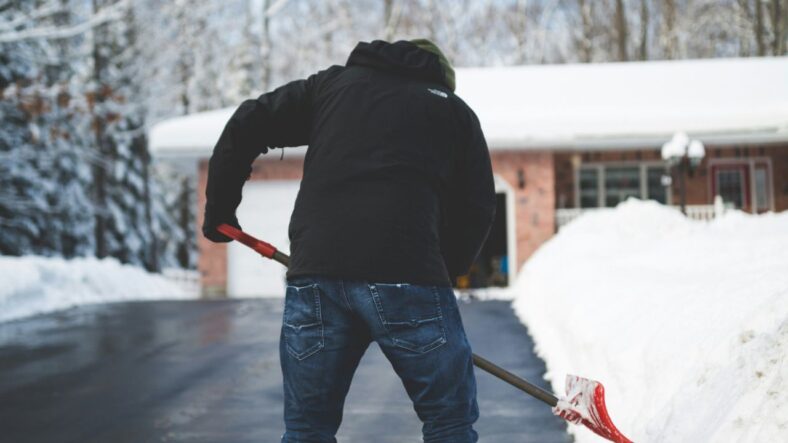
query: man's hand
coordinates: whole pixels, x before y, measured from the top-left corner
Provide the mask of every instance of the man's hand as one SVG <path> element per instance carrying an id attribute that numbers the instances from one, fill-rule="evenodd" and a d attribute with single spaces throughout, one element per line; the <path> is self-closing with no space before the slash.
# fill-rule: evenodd
<path id="1" fill-rule="evenodd" d="M 220 233 L 216 228 L 222 224 L 228 224 L 240 230 L 241 228 L 235 215 L 234 214 L 221 216 L 216 214 L 212 211 L 206 209 L 204 221 L 202 228 L 203 235 L 212 242 L 219 243 L 224 243 L 232 241 L 232 239 Z"/>

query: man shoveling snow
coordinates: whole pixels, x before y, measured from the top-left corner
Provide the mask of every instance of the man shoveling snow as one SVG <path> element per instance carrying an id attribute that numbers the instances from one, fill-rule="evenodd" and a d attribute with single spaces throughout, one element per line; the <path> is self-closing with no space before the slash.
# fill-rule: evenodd
<path id="1" fill-rule="evenodd" d="M 234 214 L 254 158 L 271 148 L 310 145 L 304 162 L 304 174 L 289 228 L 292 256 L 287 276 L 286 300 L 280 343 L 280 356 L 284 382 L 286 431 L 281 441 L 333 442 L 342 417 L 343 404 L 356 368 L 370 342 L 377 342 L 403 382 L 423 426 L 424 442 L 477 442 L 473 424 L 479 416 L 471 350 L 462 325 L 451 284 L 452 277 L 466 273 L 485 240 L 494 217 L 495 199 L 490 157 L 477 117 L 454 93 L 454 71 L 442 52 L 428 40 L 410 41 L 360 43 L 351 54 L 345 67 L 336 66 L 243 103 L 227 124 L 210 160 L 204 234 L 217 243 L 231 240 L 215 230 L 222 223 L 239 226 Z"/>

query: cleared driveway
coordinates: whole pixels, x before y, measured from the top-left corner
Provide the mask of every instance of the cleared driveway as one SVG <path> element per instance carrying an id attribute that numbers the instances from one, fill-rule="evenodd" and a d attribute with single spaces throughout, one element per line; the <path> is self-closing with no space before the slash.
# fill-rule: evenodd
<path id="1" fill-rule="evenodd" d="M 203 442 L 208 443 L 277 442 L 283 430 L 281 380 L 278 358 L 278 339 L 282 300 L 147 302 L 89 306 L 0 324 L 0 442 Z M 371 345 L 359 368 L 347 400 L 345 418 L 337 440 L 341 442 L 403 443 L 420 441 L 420 424 L 399 381 L 375 344 Z M 551 443 L 571 442 L 563 422 L 551 415 L 549 408 L 477 369 L 481 417 L 477 424 L 481 442 L 502 443 L 528 442 Z M 517 321 L 506 302 L 489 301 L 460 303 L 465 325 L 476 352 L 522 376 L 541 383 L 544 365 L 532 352 L 533 345 L 523 326 Z"/>

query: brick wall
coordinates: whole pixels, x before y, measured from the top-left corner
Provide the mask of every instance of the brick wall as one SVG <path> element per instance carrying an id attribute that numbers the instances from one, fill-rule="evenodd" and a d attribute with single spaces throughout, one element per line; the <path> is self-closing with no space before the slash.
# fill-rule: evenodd
<path id="1" fill-rule="evenodd" d="M 500 178 L 504 179 L 515 192 L 515 228 L 517 239 L 517 270 L 533 254 L 540 245 L 552 237 L 555 231 L 555 196 L 553 154 L 549 152 L 495 151 L 491 155 L 494 173 Z M 521 187 L 521 175 L 524 180 Z"/>

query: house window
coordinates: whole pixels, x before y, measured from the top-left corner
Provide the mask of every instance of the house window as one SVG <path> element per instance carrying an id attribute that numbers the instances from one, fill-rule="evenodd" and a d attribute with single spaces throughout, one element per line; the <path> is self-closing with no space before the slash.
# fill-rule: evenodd
<path id="1" fill-rule="evenodd" d="M 578 206 L 582 208 L 607 207 L 613 207 L 631 197 L 654 200 L 664 204 L 668 204 L 669 194 L 668 189 L 663 184 L 663 177 L 666 173 L 666 165 L 659 163 L 632 163 L 630 164 L 588 164 L 581 167 L 578 172 Z"/>
<path id="2" fill-rule="evenodd" d="M 725 203 L 731 203 L 737 208 L 743 208 L 745 203 L 745 188 L 744 171 L 741 169 L 721 169 L 716 171 L 716 177 L 715 175 L 717 193 L 719 194 Z"/>
<path id="3" fill-rule="evenodd" d="M 663 204 L 667 204 L 668 187 L 663 184 L 663 177 L 666 175 L 665 166 L 650 166 L 646 168 L 646 183 L 647 198 Z"/>
<path id="4" fill-rule="evenodd" d="M 640 175 L 641 171 L 639 166 L 634 166 L 630 167 L 605 167 L 605 206 L 610 207 L 614 207 L 630 197 L 641 197 Z"/>
<path id="5" fill-rule="evenodd" d="M 580 170 L 579 176 L 580 190 L 580 207 L 583 208 L 596 207 L 600 206 L 599 183 L 599 170 L 596 168 L 585 168 Z"/>

